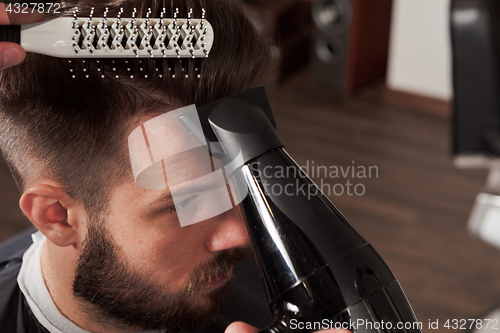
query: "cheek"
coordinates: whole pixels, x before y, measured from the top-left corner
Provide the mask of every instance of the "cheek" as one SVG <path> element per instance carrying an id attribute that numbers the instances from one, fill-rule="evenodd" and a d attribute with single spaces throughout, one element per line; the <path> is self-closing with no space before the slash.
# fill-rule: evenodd
<path id="1" fill-rule="evenodd" d="M 118 249 L 120 258 L 127 258 L 127 263 L 137 270 L 151 274 L 154 279 L 176 285 L 180 287 L 196 267 L 207 260 L 210 256 L 203 245 L 202 234 L 195 225 L 186 227 L 180 227 L 177 222 L 173 227 L 171 223 L 165 222 L 166 218 L 151 219 L 127 214 L 128 215 L 116 216 L 108 219 L 109 230 Z"/>

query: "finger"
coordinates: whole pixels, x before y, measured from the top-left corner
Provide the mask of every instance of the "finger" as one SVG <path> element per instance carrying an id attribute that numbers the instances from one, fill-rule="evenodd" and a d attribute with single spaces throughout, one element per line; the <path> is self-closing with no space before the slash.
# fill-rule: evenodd
<path id="1" fill-rule="evenodd" d="M 45 13 L 39 13 L 35 10 L 32 14 L 31 12 L 27 13 L 12 13 L 8 14 L 10 24 L 13 25 L 20 25 L 32 23 L 40 21 L 43 21 L 45 17 Z"/>
<path id="2" fill-rule="evenodd" d="M 0 25 L 6 25 L 10 24 L 10 22 L 8 14 L 6 10 L 5 4 L 4 3 L 0 3 Z"/>
<path id="3" fill-rule="evenodd" d="M 25 58 L 26 54 L 25 50 L 20 46 L 14 43 L 4 42 L 0 42 L 0 70 L 13 66 L 17 65 L 22 62 Z"/>
<path id="4" fill-rule="evenodd" d="M 13 12 L 9 13 L 6 11 L 6 7 L 4 3 L 0 3 L 0 25 L 19 25 L 37 22 L 43 20 L 45 16 L 44 13 L 39 13 L 35 10 L 32 14 L 28 8 L 29 13 L 15 13 Z"/>
<path id="5" fill-rule="evenodd" d="M 225 333 L 256 333 L 260 330 L 248 324 L 241 322 L 234 322 L 228 326 L 225 331 Z"/>

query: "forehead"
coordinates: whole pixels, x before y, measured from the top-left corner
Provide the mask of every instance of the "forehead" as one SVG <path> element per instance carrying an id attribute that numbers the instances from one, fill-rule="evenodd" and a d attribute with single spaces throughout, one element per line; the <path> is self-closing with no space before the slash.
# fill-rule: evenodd
<path id="1" fill-rule="evenodd" d="M 169 183 L 173 185 L 193 177 L 193 173 L 207 174 L 213 167 L 213 162 L 207 150 L 206 142 L 195 137 L 181 120 L 181 116 L 194 113 L 197 117 L 196 107 L 192 105 L 165 113 L 148 120 L 134 129 L 128 138 L 128 146 L 132 169 L 136 183 L 141 187 L 147 189 L 166 189 Z M 197 126 L 202 130 L 198 120 Z"/>

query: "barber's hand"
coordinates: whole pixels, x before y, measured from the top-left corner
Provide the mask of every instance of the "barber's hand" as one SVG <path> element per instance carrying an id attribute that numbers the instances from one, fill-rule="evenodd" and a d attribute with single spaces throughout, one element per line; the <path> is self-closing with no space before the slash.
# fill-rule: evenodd
<path id="1" fill-rule="evenodd" d="M 0 70 L 20 64 L 25 59 L 26 53 L 24 49 L 20 45 L 9 42 L 0 42 Z M 15 12 L 8 13 L 6 10 L 6 6 L 4 3 L 0 3 L 0 25 L 21 25 L 44 20 L 44 13 L 40 14 L 36 11 L 33 13 L 13 13 Z"/>
<path id="2" fill-rule="evenodd" d="M 234 322 L 228 326 L 225 331 L 225 333 L 255 333 L 259 331 L 260 330 L 248 324 L 241 322 Z M 342 329 L 327 329 L 329 330 L 323 330 L 317 332 L 319 333 L 352 333 L 351 331 Z"/>

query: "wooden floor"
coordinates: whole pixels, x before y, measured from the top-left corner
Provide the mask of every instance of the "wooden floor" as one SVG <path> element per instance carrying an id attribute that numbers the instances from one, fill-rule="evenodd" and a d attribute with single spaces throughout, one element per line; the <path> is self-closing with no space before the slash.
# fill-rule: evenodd
<path id="1" fill-rule="evenodd" d="M 378 168 L 378 177 L 373 173 L 371 179 L 353 177 L 343 178 L 315 178 L 331 185 L 351 183 L 363 185 L 366 192 L 363 196 L 329 195 L 333 202 L 379 252 L 397 276 L 426 332 L 435 331 L 427 328 L 428 320 L 440 320 L 440 332 L 450 331 L 441 326 L 448 319 L 464 319 L 473 318 L 500 303 L 500 250 L 473 239 L 466 233 L 466 223 L 476 195 L 484 183 L 487 175 L 485 170 L 458 170 L 453 167 L 450 151 L 450 121 L 441 117 L 410 111 L 411 107 L 391 107 L 379 102 L 376 89 L 368 90 L 357 96 L 344 98 L 313 86 L 306 71 L 289 80 L 283 87 L 270 89 L 270 96 L 278 124 L 278 130 L 289 152 L 301 165 L 312 164 L 329 167 L 334 166 L 346 168 L 353 165 Z M 17 207 L 18 193 L 8 176 L 6 166 L 0 168 L 0 180 L 3 186 L 0 190 L 0 241 L 30 226 Z M 340 192 L 341 187 L 337 186 L 335 191 Z"/>

